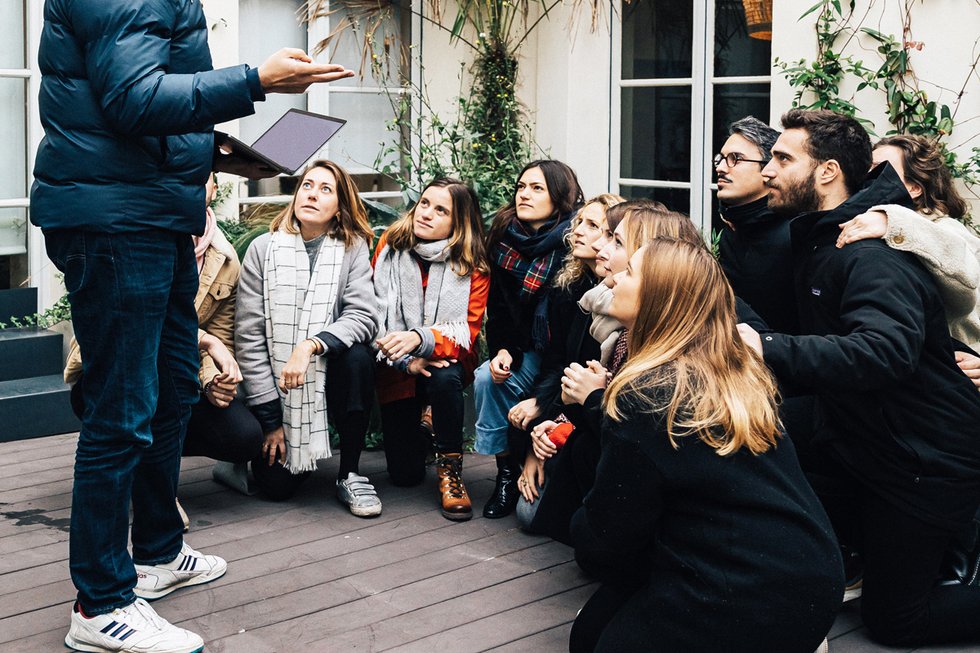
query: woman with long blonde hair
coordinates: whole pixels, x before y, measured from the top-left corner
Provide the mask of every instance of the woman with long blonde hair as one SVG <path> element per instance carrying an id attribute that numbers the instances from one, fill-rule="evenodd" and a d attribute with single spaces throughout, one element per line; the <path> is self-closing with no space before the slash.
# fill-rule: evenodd
<path id="1" fill-rule="evenodd" d="M 236 313 L 235 347 L 243 377 L 244 400 L 259 421 L 266 435 L 261 456 L 251 464 L 258 487 L 274 500 L 289 498 L 316 467 L 318 459 L 331 456 L 327 425 L 332 423 L 340 437 L 340 458 L 335 495 L 355 516 L 370 517 L 380 514 L 382 506 L 373 486 L 359 472 L 359 458 L 363 449 L 374 392 L 374 355 L 369 345 L 378 330 L 378 319 L 371 277 L 369 244 L 373 235 L 352 177 L 333 161 L 314 161 L 305 171 L 288 206 L 271 222 L 270 231 L 254 240 L 244 256 Z"/>
<path id="2" fill-rule="evenodd" d="M 780 435 L 775 384 L 763 362 L 737 335 L 734 296 L 717 262 L 704 247 L 671 239 L 656 239 L 638 250 L 614 280 L 611 314 L 629 328 L 630 357 L 605 392 L 602 452 L 594 486 L 571 522 L 578 563 L 604 583 L 575 619 L 570 651 L 692 650 L 699 651 L 811 653 L 822 641 L 833 622 L 843 591 L 842 562 L 833 532 L 821 506 L 800 470 L 791 442 Z"/>

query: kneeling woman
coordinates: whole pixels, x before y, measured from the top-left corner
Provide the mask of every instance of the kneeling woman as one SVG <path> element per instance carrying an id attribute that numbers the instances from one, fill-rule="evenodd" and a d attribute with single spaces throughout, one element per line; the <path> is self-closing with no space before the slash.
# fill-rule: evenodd
<path id="1" fill-rule="evenodd" d="M 306 170 L 289 206 L 272 221 L 269 231 L 251 243 L 243 263 L 236 315 L 235 348 L 243 376 L 244 398 L 266 433 L 262 456 L 251 465 L 258 486 L 274 500 L 289 498 L 315 468 L 318 459 L 331 456 L 326 416 L 340 435 L 340 460 L 336 495 L 356 516 L 373 516 L 381 513 L 381 503 L 368 479 L 358 474 L 359 457 L 363 448 L 374 389 L 374 355 L 369 345 L 377 331 L 378 321 L 371 278 L 369 247 L 372 235 L 365 210 L 352 179 L 340 166 L 328 161 L 316 161 Z"/>
<path id="2" fill-rule="evenodd" d="M 735 299 L 719 265 L 705 248 L 674 240 L 657 239 L 637 251 L 625 272 L 615 275 L 610 313 L 630 329 L 630 358 L 605 393 L 602 451 L 594 487 L 571 521 L 578 562 L 603 583 L 577 617 L 571 633 L 570 651 L 698 651 L 812 653 L 830 630 L 843 593 L 842 561 L 829 521 L 801 471 L 790 439 L 780 437 L 775 384 L 760 358 L 741 342 L 736 330 Z"/>
<path id="3" fill-rule="evenodd" d="M 374 281 L 382 322 L 378 338 L 379 357 L 387 363 L 378 370 L 378 388 L 389 476 L 395 485 L 416 485 L 424 479 L 426 447 L 418 426 L 423 407 L 430 406 L 435 441 L 442 512 L 447 519 L 464 520 L 471 518 L 471 503 L 461 479 L 464 410 L 463 389 L 471 379 L 476 363 L 475 343 L 481 328 L 489 289 L 489 280 L 478 200 L 473 190 L 460 181 L 443 178 L 430 182 L 411 211 L 392 225 L 379 242 L 375 258 Z"/>

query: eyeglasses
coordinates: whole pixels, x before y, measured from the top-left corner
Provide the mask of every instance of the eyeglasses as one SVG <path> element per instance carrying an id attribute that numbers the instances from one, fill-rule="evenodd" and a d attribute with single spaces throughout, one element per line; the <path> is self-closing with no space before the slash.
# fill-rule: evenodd
<path id="1" fill-rule="evenodd" d="M 726 163 L 728 168 L 734 168 L 739 163 L 743 161 L 752 162 L 763 164 L 768 163 L 768 160 L 758 160 L 748 159 L 738 153 L 733 152 L 726 155 L 720 153 L 716 154 L 712 160 L 714 167 L 718 167 L 724 160 Z"/>

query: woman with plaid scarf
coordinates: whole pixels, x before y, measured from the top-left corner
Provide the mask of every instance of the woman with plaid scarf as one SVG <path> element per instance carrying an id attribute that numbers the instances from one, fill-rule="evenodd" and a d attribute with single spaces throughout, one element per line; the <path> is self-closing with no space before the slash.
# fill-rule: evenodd
<path id="1" fill-rule="evenodd" d="M 582 204 L 584 198 L 574 171 L 563 163 L 551 159 L 528 162 L 518 177 L 513 199 L 498 212 L 491 227 L 488 243 L 491 277 L 487 311 L 486 334 L 491 359 L 477 369 L 474 383 L 476 410 L 476 451 L 496 456 L 498 471 L 495 488 L 483 511 L 486 518 L 501 518 L 513 512 L 518 496 L 517 484 L 521 461 L 510 455 L 508 444 L 508 414 L 513 406 L 528 396 L 540 368 L 541 354 L 549 340 L 546 291 L 568 251 L 564 236 L 572 216 Z"/>

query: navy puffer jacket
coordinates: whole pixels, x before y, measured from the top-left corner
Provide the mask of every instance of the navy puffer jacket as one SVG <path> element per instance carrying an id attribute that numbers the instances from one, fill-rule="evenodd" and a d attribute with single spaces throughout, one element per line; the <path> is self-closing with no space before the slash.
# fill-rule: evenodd
<path id="1" fill-rule="evenodd" d="M 31 197 L 31 221 L 43 229 L 71 228 L 111 232 L 155 228 L 200 235 L 204 228 L 204 186 L 214 158 L 213 124 L 252 114 L 254 101 L 264 99 L 256 70 L 243 65 L 213 71 L 207 40 L 207 26 L 200 0 L 46 0 L 39 56 L 42 78 L 38 103 L 45 134 L 37 153 Z"/>

